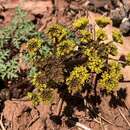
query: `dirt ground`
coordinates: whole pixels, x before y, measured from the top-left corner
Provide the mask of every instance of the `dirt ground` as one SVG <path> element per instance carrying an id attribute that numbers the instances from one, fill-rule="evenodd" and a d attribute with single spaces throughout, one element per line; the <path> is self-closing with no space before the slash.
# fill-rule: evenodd
<path id="1" fill-rule="evenodd" d="M 41 104 L 36 107 L 34 107 L 30 101 L 25 100 L 25 98 L 19 99 L 14 99 L 5 101 L 5 106 L 2 113 L 1 112 L 1 117 L 0 124 L 2 123 L 5 129 L 0 129 L 1 130 L 82 130 L 74 125 L 73 126 L 67 125 L 66 119 L 62 118 L 61 123 L 60 122 L 58 117 L 53 116 L 56 111 L 56 106 L 59 104 L 57 103 L 59 99 L 57 97 L 52 105 Z M 78 118 L 78 122 L 83 124 L 92 130 L 130 130 L 130 73 L 130 67 L 125 67 L 122 71 L 124 75 L 124 82 L 120 83 L 119 89 L 111 95 L 105 96 L 101 99 L 96 99 L 98 100 L 99 108 L 93 108 L 94 112 L 99 109 L 100 111 L 99 115 L 92 119 L 90 117 L 90 114 L 87 109 L 85 112 L 81 109 L 75 109 L 73 113 L 74 119 Z M 61 0 L 58 5 L 59 13 L 57 17 L 53 16 L 50 16 L 52 10 L 52 6 L 51 0 L 27 0 L 24 4 L 19 0 L 0 0 L 0 27 L 7 25 L 11 20 L 14 14 L 14 9 L 18 4 L 25 10 L 29 12 L 29 17 L 32 21 L 36 20 L 37 28 L 43 31 L 46 26 L 52 22 L 58 21 L 64 24 L 65 23 L 70 24 L 72 19 L 72 14 L 63 15 L 63 10 L 68 7 L 68 3 L 64 2 L 64 0 Z M 119 53 L 118 57 L 123 54 L 127 54 L 130 50 L 130 37 L 124 37 L 124 45 L 118 45 Z M 88 12 L 83 11 L 79 4 L 72 2 L 70 6 L 77 9 L 81 10 L 75 17 L 77 17 Z M 89 12 L 89 19 L 91 23 L 94 23 L 94 19 L 100 16 L 99 14 L 95 13 Z M 110 35 L 114 28 L 110 25 L 106 26 L 106 30 Z M 3 11 L 3 4 L 6 9 L 6 11 Z M 71 113 L 71 109 L 69 108 L 69 112 Z"/>

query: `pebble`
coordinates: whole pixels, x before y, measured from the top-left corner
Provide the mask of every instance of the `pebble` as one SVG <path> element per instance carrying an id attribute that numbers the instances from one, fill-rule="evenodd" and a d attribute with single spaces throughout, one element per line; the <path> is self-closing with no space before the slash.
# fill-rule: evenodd
<path id="1" fill-rule="evenodd" d="M 120 26 L 120 30 L 124 36 L 126 36 L 130 35 L 130 20 L 128 18 L 124 18 L 122 21 L 121 25 Z"/>

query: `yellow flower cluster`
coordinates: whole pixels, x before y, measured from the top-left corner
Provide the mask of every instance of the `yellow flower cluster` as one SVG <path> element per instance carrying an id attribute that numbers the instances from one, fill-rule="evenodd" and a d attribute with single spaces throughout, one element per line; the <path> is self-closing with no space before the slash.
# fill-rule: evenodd
<path id="1" fill-rule="evenodd" d="M 76 29 L 82 29 L 86 27 L 86 26 L 89 22 L 89 20 L 87 18 L 83 17 L 80 18 L 75 20 L 73 24 L 73 27 Z"/>
<path id="2" fill-rule="evenodd" d="M 103 27 L 102 28 L 111 23 L 111 22 L 110 18 L 103 16 L 98 18 L 97 17 L 96 22 L 99 27 Z"/>
<path id="3" fill-rule="evenodd" d="M 88 57 L 88 59 L 86 63 L 88 68 L 89 68 L 92 73 L 94 72 L 97 73 L 97 74 L 102 72 L 102 68 L 104 67 L 104 62 L 105 62 L 100 56 L 99 58 L 98 52 L 92 49 L 93 48 L 88 49 L 89 48 L 85 49 L 83 53 Z"/>
<path id="4" fill-rule="evenodd" d="M 120 31 L 116 30 L 115 29 L 112 33 L 113 40 L 118 43 L 123 44 L 123 37 Z"/>
<path id="5" fill-rule="evenodd" d="M 34 53 L 40 48 L 42 44 L 42 40 L 38 38 L 34 38 L 30 39 L 27 43 L 27 48 L 29 52 L 30 53 Z"/>
<path id="6" fill-rule="evenodd" d="M 102 29 L 100 28 L 96 30 L 96 36 L 98 41 L 102 41 L 107 40 L 107 37 L 108 39 L 106 32 Z"/>
<path id="7" fill-rule="evenodd" d="M 45 78 L 44 80 L 45 76 L 45 73 L 41 72 L 36 73 L 32 78 L 31 81 L 32 85 L 33 85 L 37 88 L 46 88 L 46 84 L 45 86 L 46 82 Z"/>
<path id="8" fill-rule="evenodd" d="M 69 93 L 70 92 L 72 92 L 72 94 L 79 92 L 83 89 L 82 88 L 87 80 L 88 80 L 89 76 L 89 74 L 86 68 L 82 66 L 78 67 L 75 67 L 73 71 L 71 72 L 69 77 L 66 79 L 66 83 L 68 86 Z"/>
<path id="9" fill-rule="evenodd" d="M 104 60 L 101 58 L 95 53 L 94 55 L 90 56 L 89 56 L 87 64 L 88 67 L 91 71 L 92 72 L 98 73 L 97 74 L 102 72 L 102 68 L 104 67 Z"/>
<path id="10" fill-rule="evenodd" d="M 81 37 L 80 40 L 82 43 L 88 43 L 92 41 L 92 35 L 89 31 L 85 30 L 80 30 Z"/>
<path id="11" fill-rule="evenodd" d="M 48 103 L 52 101 L 52 94 L 53 94 L 51 89 L 45 88 L 47 89 L 43 88 L 37 89 L 37 92 L 33 93 L 35 92 L 32 93 L 30 92 L 29 91 L 27 95 L 29 99 L 31 99 L 32 102 L 34 106 L 35 106 L 42 102 L 44 103 Z"/>
<path id="12" fill-rule="evenodd" d="M 104 72 L 101 77 L 103 78 L 99 80 L 99 86 L 103 87 L 104 88 L 109 92 L 113 90 L 119 85 L 119 81 L 121 77 L 120 68 L 120 64 L 116 62 L 112 62 L 109 66 L 109 70 Z"/>
<path id="13" fill-rule="evenodd" d="M 108 44 L 106 48 L 108 52 L 108 54 L 113 55 L 111 56 L 116 56 L 118 54 L 118 50 L 115 44 L 113 43 L 109 43 L 111 44 Z"/>
<path id="14" fill-rule="evenodd" d="M 54 44 L 58 44 L 59 43 L 66 38 L 66 37 L 69 33 L 69 30 L 62 25 L 58 24 L 53 24 L 55 25 L 51 25 L 47 30 L 46 33 L 48 36 L 48 38 L 52 40 Z"/>
<path id="15" fill-rule="evenodd" d="M 56 53 L 58 57 L 69 55 L 73 54 L 76 49 L 77 46 L 74 40 L 71 40 L 67 39 L 69 40 L 65 40 L 58 44 L 57 48 L 57 52 Z"/>
<path id="16" fill-rule="evenodd" d="M 52 99 L 52 89 L 48 88 L 48 87 L 45 80 L 46 77 L 45 77 L 44 73 L 40 72 L 36 74 L 32 77 L 32 80 L 31 78 L 32 85 L 34 85 L 36 89 L 35 92 L 29 92 L 27 96 L 32 100 L 33 105 L 37 105 L 41 102 L 47 103 L 51 101 Z"/>

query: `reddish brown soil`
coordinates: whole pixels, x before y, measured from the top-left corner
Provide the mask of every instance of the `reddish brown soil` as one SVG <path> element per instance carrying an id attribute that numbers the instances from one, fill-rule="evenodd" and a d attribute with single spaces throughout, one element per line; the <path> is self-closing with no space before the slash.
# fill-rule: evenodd
<path id="1" fill-rule="evenodd" d="M 33 107 L 30 101 L 25 101 L 21 99 L 17 100 L 9 100 L 5 101 L 5 107 L 2 114 L 5 120 L 3 122 L 7 130 L 78 130 L 80 129 L 75 126 L 69 129 L 66 125 L 64 121 L 65 120 L 63 117 L 62 125 L 57 125 L 51 120 L 49 115 L 53 114 L 51 113 L 56 113 L 57 101 L 58 103 L 58 97 L 54 100 L 54 104 L 53 106 L 40 104 L 36 107 Z M 121 117 L 120 109 L 130 123 L 130 111 L 128 111 L 130 107 L 130 67 L 126 67 L 121 71 L 123 72 L 125 81 L 129 81 L 128 82 L 120 83 L 119 87 L 121 91 L 122 95 L 127 95 L 125 101 L 124 99 L 121 105 L 118 100 L 113 100 L 113 98 L 116 98 L 117 94 L 115 91 L 115 96 L 106 96 L 101 99 L 101 104 L 99 105 L 100 111 L 100 115 L 95 119 L 91 120 L 87 110 L 86 112 L 75 109 L 74 112 L 74 116 L 79 118 L 79 122 L 92 129 L 93 130 L 129 130 L 130 128 L 126 122 L 122 116 Z M 26 0 L 28 1 L 23 4 L 21 4 L 21 7 L 29 12 L 29 18 L 33 20 L 34 19 L 35 19 L 34 15 L 40 14 L 44 16 L 38 20 L 38 29 L 39 27 L 42 31 L 48 24 L 49 23 L 57 21 L 57 20 L 62 23 L 68 23 L 69 26 L 69 24 L 72 18 L 67 16 L 63 16 L 62 13 L 63 9 L 69 5 L 62 0 L 58 5 L 60 12 L 58 15 L 58 18 L 53 17 L 55 16 L 50 16 L 50 12 L 52 11 L 52 4 L 50 0 L 41 0 L 37 1 L 33 0 Z M 4 4 L 7 9 L 7 11 L 3 12 L 1 10 L 0 15 L 4 16 L 4 20 L 0 22 L 0 26 L 4 26 L 9 23 L 14 13 L 14 7 L 16 7 L 16 5 L 20 4 L 21 0 L 0 0 L 0 2 Z M 118 57 L 123 54 L 127 54 L 130 50 L 130 37 L 125 37 L 124 40 L 124 44 L 122 45 L 118 45 L 119 51 L 119 55 Z M 94 23 L 94 19 L 100 15 L 98 14 L 90 12 L 89 11 L 89 16 L 90 22 Z M 106 28 L 108 34 L 111 34 L 113 27 L 109 24 Z M 82 8 L 76 3 L 70 6 L 72 6 L 76 8 Z M 80 15 L 82 14 L 77 14 Z M 124 107 L 119 107 L 122 106 Z"/>

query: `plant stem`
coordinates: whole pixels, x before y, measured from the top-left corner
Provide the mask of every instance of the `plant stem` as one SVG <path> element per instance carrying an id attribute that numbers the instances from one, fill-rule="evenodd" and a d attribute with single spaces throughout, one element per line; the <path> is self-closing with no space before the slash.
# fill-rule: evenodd
<path id="1" fill-rule="evenodd" d="M 58 103 L 56 115 L 60 116 L 59 115 L 61 114 L 62 108 L 64 102 L 63 99 L 60 99 L 59 103 Z"/>

